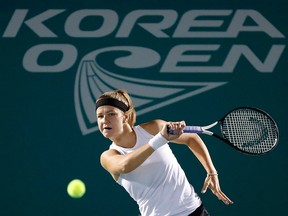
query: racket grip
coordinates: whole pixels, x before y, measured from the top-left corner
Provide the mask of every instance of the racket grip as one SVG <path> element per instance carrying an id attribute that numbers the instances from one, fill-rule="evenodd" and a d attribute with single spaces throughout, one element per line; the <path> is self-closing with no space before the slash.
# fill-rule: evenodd
<path id="1" fill-rule="evenodd" d="M 183 132 L 186 133 L 196 133 L 198 134 L 203 132 L 203 129 L 199 126 L 186 126 L 183 128 Z M 167 131 L 169 134 L 173 134 L 175 132 L 169 127 L 167 127 Z"/>

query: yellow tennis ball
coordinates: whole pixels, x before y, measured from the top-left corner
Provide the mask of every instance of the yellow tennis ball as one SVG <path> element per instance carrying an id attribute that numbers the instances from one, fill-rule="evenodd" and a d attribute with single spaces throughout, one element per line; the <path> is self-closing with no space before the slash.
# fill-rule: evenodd
<path id="1" fill-rule="evenodd" d="M 75 179 L 73 180 L 68 184 L 67 189 L 67 193 L 73 198 L 80 198 L 84 195 L 86 191 L 86 187 L 84 183 L 79 179 Z"/>

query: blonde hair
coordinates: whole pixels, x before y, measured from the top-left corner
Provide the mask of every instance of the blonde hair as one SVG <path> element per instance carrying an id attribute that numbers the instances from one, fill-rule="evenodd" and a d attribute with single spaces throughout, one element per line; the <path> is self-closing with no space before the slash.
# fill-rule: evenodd
<path id="1" fill-rule="evenodd" d="M 124 113 L 128 115 L 128 123 L 131 127 L 134 126 L 134 125 L 136 121 L 136 112 L 131 99 L 127 91 L 123 89 L 118 89 L 118 90 L 106 92 L 99 96 L 96 102 L 102 99 L 111 98 L 118 100 L 122 102 L 127 105 L 128 109 L 128 110 Z"/>

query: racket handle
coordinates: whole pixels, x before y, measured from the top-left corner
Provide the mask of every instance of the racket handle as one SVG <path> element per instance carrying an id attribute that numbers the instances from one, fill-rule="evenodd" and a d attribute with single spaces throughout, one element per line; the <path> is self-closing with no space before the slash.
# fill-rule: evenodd
<path id="1" fill-rule="evenodd" d="M 186 133 L 202 133 L 203 131 L 202 127 L 198 126 L 186 126 L 185 128 L 184 126 L 183 132 Z"/>
<path id="2" fill-rule="evenodd" d="M 203 132 L 203 129 L 199 126 L 185 126 L 183 130 L 184 133 L 196 133 L 198 134 Z M 169 134 L 173 134 L 175 132 L 169 127 L 167 127 L 167 131 Z"/>

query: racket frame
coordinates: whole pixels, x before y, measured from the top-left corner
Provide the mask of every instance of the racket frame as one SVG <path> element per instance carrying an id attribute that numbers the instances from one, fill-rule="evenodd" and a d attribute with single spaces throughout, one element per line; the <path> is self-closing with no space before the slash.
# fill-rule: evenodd
<path id="1" fill-rule="evenodd" d="M 222 137 L 214 133 L 211 135 L 221 140 L 230 146 L 239 151 L 246 154 L 253 155 L 260 155 L 265 154 L 273 150 L 277 145 L 279 141 L 279 130 L 277 125 L 274 119 L 266 112 L 260 109 L 255 107 L 244 106 L 242 107 L 238 107 L 230 111 L 216 123 L 219 123 L 220 125 L 220 129 Z M 242 149 L 237 147 L 236 145 L 229 141 L 227 137 L 223 131 L 223 124 L 226 117 L 233 112 L 237 111 L 235 110 L 239 110 L 242 109 L 246 109 L 253 110 L 262 114 L 265 116 L 272 122 L 274 127 L 275 127 L 275 131 L 277 135 L 274 144 L 268 151 L 262 152 L 252 152 L 246 151 Z"/>
<path id="2" fill-rule="evenodd" d="M 267 153 L 273 150 L 277 145 L 279 141 L 279 131 L 276 123 L 272 117 L 266 112 L 260 109 L 255 107 L 243 106 L 244 107 L 239 107 L 234 109 L 230 111 L 224 116 L 219 120 L 213 123 L 206 126 L 186 126 L 183 130 L 184 133 L 191 133 L 204 134 L 216 137 L 217 138 L 235 149 L 243 153 L 253 155 L 258 155 Z M 272 122 L 275 127 L 276 137 L 274 145 L 268 151 L 264 152 L 249 152 L 237 147 L 237 145 L 236 145 L 229 141 L 229 140 L 223 131 L 223 123 L 226 117 L 237 110 L 241 110 L 239 109 L 245 109 L 254 110 L 264 115 Z M 207 129 L 213 128 L 216 124 L 220 124 L 220 131 L 222 136 L 219 135 Z M 174 133 L 172 132 L 174 131 L 169 128 L 167 128 L 168 133 Z"/>

